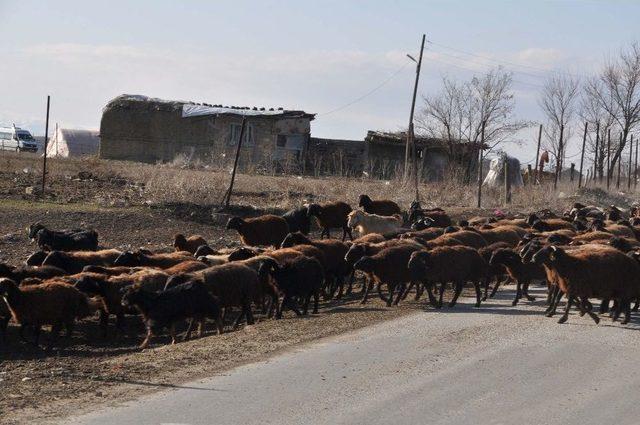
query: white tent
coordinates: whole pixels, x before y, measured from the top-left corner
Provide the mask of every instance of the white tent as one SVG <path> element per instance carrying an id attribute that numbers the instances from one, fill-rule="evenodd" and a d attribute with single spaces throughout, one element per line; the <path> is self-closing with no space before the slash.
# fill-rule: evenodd
<path id="1" fill-rule="evenodd" d="M 98 131 L 89 130 L 69 129 L 57 128 L 53 136 L 49 139 L 47 147 L 47 156 L 53 157 L 86 156 L 97 155 L 99 148 L 100 140 Z"/>
<path id="2" fill-rule="evenodd" d="M 492 160 L 491 161 L 488 174 L 484 180 L 483 185 L 491 187 L 499 187 L 504 184 L 504 170 L 505 162 L 508 162 L 508 172 L 510 184 L 514 187 L 519 186 L 523 186 L 523 182 L 519 159 L 503 154 Z"/>

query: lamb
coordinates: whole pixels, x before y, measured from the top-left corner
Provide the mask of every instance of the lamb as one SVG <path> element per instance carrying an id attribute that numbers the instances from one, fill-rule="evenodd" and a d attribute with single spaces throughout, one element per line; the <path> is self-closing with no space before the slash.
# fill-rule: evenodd
<path id="1" fill-rule="evenodd" d="M 556 246 L 550 246 L 543 248 L 533 255 L 533 262 L 542 263 L 555 270 L 559 278 L 558 283 L 560 290 L 566 294 L 568 299 L 565 311 L 558 323 L 566 323 L 572 304 L 577 297 L 580 307 L 586 299 L 593 297 L 617 300 L 620 307 L 624 308 L 625 316 L 623 323 L 628 323 L 630 316 L 630 308 L 629 301 L 640 294 L 640 264 L 636 260 L 613 248 L 592 246 L 585 248 L 568 251 Z M 599 318 L 588 309 L 586 313 L 598 324 Z"/>
<path id="2" fill-rule="evenodd" d="M 124 307 L 134 306 L 141 312 L 147 329 L 147 334 L 145 339 L 139 347 L 141 349 L 147 348 L 153 335 L 157 335 L 162 328 L 169 327 L 173 345 L 176 341 L 175 324 L 180 320 L 191 319 L 183 340 L 189 339 L 194 321 L 199 322 L 199 336 L 204 337 L 204 326 L 206 316 L 216 320 L 218 334 L 223 333 L 223 326 L 221 316 L 219 300 L 208 292 L 203 284 L 196 282 L 190 282 L 173 287 L 158 293 L 149 292 L 139 287 L 129 288 L 121 299 Z"/>
<path id="3" fill-rule="evenodd" d="M 354 264 L 354 270 L 359 270 L 365 273 L 370 281 L 377 283 L 378 292 L 381 299 L 385 300 L 388 307 L 392 305 L 395 289 L 399 289 L 395 304 L 398 304 L 403 294 L 407 283 L 415 281 L 415 276 L 411 275 L 407 266 L 411 254 L 420 249 L 412 245 L 401 245 L 387 248 L 371 256 L 364 256 Z M 381 284 L 386 284 L 388 288 L 389 297 L 385 298 L 380 290 Z"/>
<path id="4" fill-rule="evenodd" d="M 516 296 L 511 305 L 515 306 L 523 295 L 530 301 L 535 301 L 535 297 L 529 295 L 528 290 L 531 281 L 536 280 L 546 280 L 546 275 L 545 270 L 539 265 L 531 263 L 523 263 L 519 255 L 511 249 L 503 248 L 494 252 L 490 259 L 489 263 L 491 266 L 500 265 L 504 266 L 508 274 L 516 283 Z"/>
<path id="5" fill-rule="evenodd" d="M 308 207 L 308 217 L 315 216 L 322 230 L 321 235 L 321 240 L 325 235 L 330 239 L 330 229 L 335 228 L 342 228 L 343 232 L 342 241 L 346 239 L 347 233 L 352 241 L 353 239 L 351 230 L 347 224 L 348 214 L 353 210 L 347 203 L 339 201 L 335 202 L 322 204 L 310 204 Z"/>
<path id="6" fill-rule="evenodd" d="M 311 226 L 311 222 L 310 218 L 308 214 L 308 208 L 306 205 L 301 207 L 290 210 L 283 214 L 282 216 L 287 223 L 289 228 L 289 232 L 295 232 L 299 231 L 305 235 L 309 234 Z"/>
<path id="7" fill-rule="evenodd" d="M 163 269 L 167 269 L 185 261 L 193 260 L 191 253 L 187 251 L 178 251 L 170 253 L 164 253 L 152 254 L 139 250 L 134 252 L 128 251 L 121 253 L 112 264 L 116 266 L 126 266 L 130 267 L 141 266 L 151 267 Z"/>
<path id="8" fill-rule="evenodd" d="M 73 252 L 53 251 L 49 253 L 41 265 L 55 266 L 62 269 L 68 273 L 80 273 L 84 267 L 90 265 L 113 266 L 116 260 L 123 252 L 113 249 L 97 251 L 79 251 Z"/>
<path id="9" fill-rule="evenodd" d="M 267 264 L 263 264 L 260 269 L 260 273 L 263 273 L 265 269 L 268 269 L 270 274 L 274 279 L 279 290 L 283 295 L 283 299 L 281 305 L 277 308 L 276 318 L 280 319 L 284 310 L 288 305 L 298 316 L 303 315 L 307 315 L 311 297 L 313 296 L 314 300 L 313 314 L 317 314 L 318 310 L 319 296 L 324 277 L 323 268 L 319 261 L 313 258 L 301 256 L 288 262 L 281 266 L 274 262 Z M 294 299 L 299 296 L 303 301 L 303 309 L 301 314 L 297 308 Z"/>
<path id="10" fill-rule="evenodd" d="M 226 227 L 227 230 L 234 229 L 240 234 L 240 238 L 243 244 L 251 246 L 259 246 L 264 245 L 269 246 L 278 247 L 289 232 L 288 224 L 284 218 L 274 215 L 264 215 L 259 217 L 243 219 L 239 217 L 234 217 L 229 220 Z"/>
<path id="11" fill-rule="evenodd" d="M 51 266 L 39 266 L 41 267 L 25 266 L 15 267 L 0 262 L 0 277 L 9 278 L 18 284 L 27 278 L 32 278 L 47 279 L 63 275 L 67 272 L 57 267 Z"/>
<path id="12" fill-rule="evenodd" d="M 183 234 L 177 233 L 174 237 L 173 245 L 176 251 L 186 251 L 194 254 L 200 246 L 207 245 L 206 240 L 202 236 L 198 235 L 193 235 L 186 238 Z"/>
<path id="13" fill-rule="evenodd" d="M 399 215 L 389 216 L 389 217 L 380 215 L 372 214 L 359 210 L 355 210 L 348 214 L 347 226 L 352 229 L 356 229 L 360 235 L 366 235 L 372 233 L 384 234 L 398 231 L 402 226 L 402 217 Z"/>
<path id="14" fill-rule="evenodd" d="M 65 251 L 96 251 L 98 246 L 98 233 L 93 230 L 89 230 L 70 233 L 65 233 L 53 231 L 43 227 L 37 231 L 34 238 L 41 249 L 50 251 L 54 250 Z"/>
<path id="15" fill-rule="evenodd" d="M 480 281 L 486 274 L 486 264 L 476 249 L 463 246 L 444 246 L 435 248 L 429 251 L 425 250 L 416 251 L 411 254 L 407 267 L 413 280 L 420 281 L 425 285 L 431 304 L 437 308 L 441 308 L 443 295 L 445 291 L 447 282 L 453 282 L 455 291 L 452 299 L 449 303 L 449 307 L 454 307 L 465 283 L 469 280 L 473 282 L 476 294 L 476 307 L 480 307 L 481 301 Z M 432 286 L 441 283 L 439 298 L 437 303 L 432 293 Z"/>
<path id="16" fill-rule="evenodd" d="M 390 200 L 372 200 L 368 195 L 364 194 L 359 196 L 359 201 L 358 206 L 363 208 L 364 211 L 369 214 L 373 214 L 381 216 L 387 216 L 402 215 L 402 211 L 398 205 L 398 204 Z"/>
<path id="17" fill-rule="evenodd" d="M 15 322 L 21 325 L 20 336 L 24 340 L 24 330 L 26 326 L 34 327 L 35 337 L 34 344 L 38 347 L 41 328 L 44 325 L 51 325 L 51 336 L 48 349 L 52 348 L 62 327 L 66 328 L 68 336 L 71 333 L 76 319 L 85 317 L 92 312 L 87 297 L 75 288 L 69 285 L 54 282 L 18 287 L 16 283 L 10 279 L 2 278 L 0 282 L 0 293 L 4 298 Z"/>

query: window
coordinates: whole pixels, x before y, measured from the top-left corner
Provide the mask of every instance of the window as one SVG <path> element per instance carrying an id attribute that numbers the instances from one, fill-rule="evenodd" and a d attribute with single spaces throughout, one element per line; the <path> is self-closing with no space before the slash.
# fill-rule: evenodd
<path id="1" fill-rule="evenodd" d="M 17 134 L 18 139 L 28 141 L 32 141 L 34 140 L 31 134 L 30 133 L 20 132 Z"/>
<path id="2" fill-rule="evenodd" d="M 242 128 L 242 124 L 230 123 L 229 142 L 229 146 L 235 146 L 240 139 L 240 135 Z M 245 132 L 242 146 L 254 146 L 254 139 L 253 126 L 250 124 L 245 124 Z"/>
<path id="3" fill-rule="evenodd" d="M 12 138 L 12 133 L 0 132 L 0 139 L 7 140 L 11 140 Z"/>

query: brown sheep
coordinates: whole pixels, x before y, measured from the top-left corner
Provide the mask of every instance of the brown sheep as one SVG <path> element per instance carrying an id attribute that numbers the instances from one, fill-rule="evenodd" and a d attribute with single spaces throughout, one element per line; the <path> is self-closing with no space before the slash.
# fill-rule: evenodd
<path id="1" fill-rule="evenodd" d="M 483 230 L 476 230 L 483 238 L 488 245 L 500 242 L 504 242 L 508 244 L 512 247 L 517 246 L 520 241 L 521 237 L 524 236 L 524 233 L 521 235 L 519 231 L 514 230 L 515 226 L 502 226 L 494 228 Z M 455 236 L 455 232 L 453 238 L 460 240 L 460 238 Z"/>
<path id="2" fill-rule="evenodd" d="M 450 233 L 446 233 L 430 241 L 424 241 L 421 237 L 417 236 L 414 238 L 418 241 L 426 245 L 429 242 L 432 246 L 451 245 L 459 244 L 478 249 L 488 245 L 488 244 L 484 237 L 477 232 L 472 230 L 461 230 Z"/>
<path id="3" fill-rule="evenodd" d="M 383 242 L 387 240 L 383 235 L 375 233 L 370 233 L 368 234 L 360 237 L 352 241 L 352 243 L 378 243 Z"/>
<path id="4" fill-rule="evenodd" d="M 358 206 L 363 208 L 366 213 L 379 215 L 384 216 L 402 215 L 402 211 L 398 205 L 398 204 L 390 200 L 373 200 L 367 195 L 364 194 L 359 196 L 359 202 Z"/>
<path id="5" fill-rule="evenodd" d="M 511 305 L 515 306 L 523 295 L 530 301 L 535 301 L 535 297 L 529 295 L 528 290 L 531 281 L 536 280 L 546 280 L 546 274 L 544 268 L 539 265 L 531 263 L 523 263 L 519 255 L 511 249 L 503 248 L 494 252 L 489 261 L 490 266 L 502 265 L 506 270 L 509 275 L 516 283 L 516 296 Z"/>
<path id="6" fill-rule="evenodd" d="M 244 219 L 239 217 L 234 217 L 229 220 L 226 227 L 227 230 L 234 229 L 240 234 L 240 238 L 243 244 L 250 246 L 271 246 L 278 248 L 286 236 L 289 232 L 289 228 L 285 219 L 279 216 L 273 215 L 265 215 L 257 217 Z"/>
<path id="7" fill-rule="evenodd" d="M 232 262 L 212 267 L 190 274 L 176 275 L 167 281 L 166 289 L 181 283 L 192 282 L 199 282 L 204 285 L 210 293 L 219 298 L 220 306 L 225 308 L 238 307 L 242 309 L 234 324 L 234 328 L 238 326 L 242 319 L 246 317 L 247 324 L 252 325 L 254 320 L 250 304 L 255 301 L 261 303 L 258 273 L 246 265 L 239 262 Z"/>
<path id="8" fill-rule="evenodd" d="M 324 295 L 331 298 L 337 289 L 341 295 L 344 288 L 344 279 L 348 274 L 350 270 L 345 261 L 345 256 L 349 248 L 347 244 L 341 241 L 328 239 L 326 240 L 311 240 L 300 232 L 288 234 L 282 244 L 283 248 L 291 247 L 289 248 L 300 249 L 296 246 L 305 245 L 310 245 L 320 250 L 324 255 L 324 265 L 326 281 L 325 284 L 327 290 Z"/>
<path id="9" fill-rule="evenodd" d="M 341 228 L 343 232 L 342 242 L 346 239 L 347 233 L 352 241 L 353 239 L 351 231 L 347 224 L 348 214 L 353 210 L 347 203 L 338 201 L 324 204 L 310 204 L 308 207 L 308 215 L 316 217 L 320 227 L 322 228 L 321 239 L 326 235 L 330 239 L 330 229 L 335 228 Z"/>
<path id="10" fill-rule="evenodd" d="M 89 265 L 112 266 L 115 262 L 122 252 L 115 249 L 97 251 L 77 251 L 73 252 L 53 251 L 49 253 L 41 265 L 48 265 L 57 267 L 62 269 L 69 273 L 80 273 L 84 267 Z"/>
<path id="11" fill-rule="evenodd" d="M 8 278 L 17 283 L 21 283 L 23 279 L 30 278 L 47 279 L 63 275 L 67 272 L 57 267 L 51 266 L 41 266 L 37 267 L 31 266 L 26 266 L 14 267 L 0 262 L 0 277 Z"/>
<path id="12" fill-rule="evenodd" d="M 464 246 L 444 246 L 428 250 L 416 251 L 412 253 L 407 267 L 411 274 L 413 280 L 421 281 L 425 285 L 431 304 L 437 308 L 442 308 L 442 299 L 448 282 L 452 282 L 454 286 L 454 295 L 448 306 L 454 307 L 465 283 L 469 281 L 473 282 L 476 294 L 476 307 L 480 307 L 481 299 L 480 281 L 486 276 L 487 265 L 476 249 Z M 441 285 L 437 303 L 431 289 L 437 282 Z"/>
<path id="13" fill-rule="evenodd" d="M 547 231 L 556 231 L 562 229 L 569 229 L 574 230 L 572 223 L 563 219 L 550 219 L 542 220 L 538 219 L 530 226 L 538 231 L 542 232 Z"/>
<path id="14" fill-rule="evenodd" d="M 625 315 L 624 323 L 628 323 L 630 316 L 630 300 L 640 295 L 640 263 L 616 249 L 608 247 L 597 248 L 593 246 L 569 251 L 553 246 L 549 246 L 542 249 L 533 255 L 533 262 L 542 263 L 555 270 L 559 277 L 558 283 L 561 291 L 566 294 L 568 299 L 565 311 L 558 323 L 566 322 L 573 302 L 578 299 L 581 310 L 585 300 L 591 297 L 617 300 L 620 306 L 624 309 Z M 599 318 L 588 309 L 586 313 L 598 324 Z"/>
<path id="15" fill-rule="evenodd" d="M 182 234 L 175 234 L 173 244 L 175 251 L 187 251 L 191 253 L 191 254 L 195 254 L 196 251 L 200 246 L 207 245 L 207 241 L 203 237 L 199 235 L 194 235 L 186 237 Z"/>
<path id="16" fill-rule="evenodd" d="M 20 336 L 24 340 L 24 330 L 26 326 L 33 326 L 35 334 L 35 346 L 39 344 L 40 331 L 43 325 L 51 325 L 51 337 L 48 349 L 52 348 L 62 327 L 66 327 L 67 335 L 71 334 L 76 319 L 85 317 L 91 313 L 90 305 L 86 296 L 72 286 L 55 282 L 19 287 L 11 279 L 1 278 L 0 283 L 0 293 L 5 299 L 14 321 L 21 325 Z"/>
<path id="17" fill-rule="evenodd" d="M 196 271 L 203 270 L 209 266 L 201 261 L 193 260 L 188 260 L 179 263 L 162 271 L 168 275 L 171 275 L 185 273 L 191 273 Z"/>
<path id="18" fill-rule="evenodd" d="M 501 264 L 491 265 L 489 262 L 494 252 L 503 248 L 510 248 L 509 244 L 502 242 L 498 242 L 479 249 L 478 252 L 488 266 L 484 284 L 484 293 L 481 301 L 485 301 L 488 297 L 493 298 L 500 285 L 505 283 L 509 280 L 508 278 L 502 282 L 501 281 L 507 273 L 506 269 Z M 488 293 L 489 283 L 495 279 L 495 284 L 490 294 Z"/>
<path id="19" fill-rule="evenodd" d="M 354 269 L 359 270 L 365 273 L 370 281 L 377 283 L 377 287 L 380 298 L 384 300 L 388 306 L 392 306 L 395 289 L 398 288 L 398 294 L 394 304 L 398 304 L 403 294 L 407 284 L 416 281 L 415 276 L 411 275 L 407 265 L 411 254 L 419 249 L 415 246 L 411 245 L 401 245 L 387 248 L 371 256 L 367 256 L 363 257 L 354 264 Z M 381 291 L 381 284 L 387 284 L 389 295 L 386 299 Z"/>

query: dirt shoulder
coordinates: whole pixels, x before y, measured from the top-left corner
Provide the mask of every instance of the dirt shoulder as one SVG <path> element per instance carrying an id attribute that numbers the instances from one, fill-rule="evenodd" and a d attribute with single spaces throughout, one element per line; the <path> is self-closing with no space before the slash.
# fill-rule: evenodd
<path id="1" fill-rule="evenodd" d="M 210 331 L 205 338 L 167 346 L 167 338 L 158 338 L 152 349 L 140 351 L 136 348 L 141 340 L 143 330 L 138 320 L 132 317 L 127 320 L 129 335 L 105 339 L 99 338 L 96 319 L 80 322 L 70 340 L 64 342 L 61 348 L 48 355 L 20 341 L 15 326 L 10 327 L 7 343 L 0 347 L 0 424 L 56 422 L 60 418 L 133 399 L 147 393 L 177 386 L 185 382 L 220 373 L 245 363 L 257 361 L 295 346 L 405 315 L 422 308 L 422 302 L 406 301 L 397 308 L 386 308 L 378 297 L 371 297 L 368 304 L 360 306 L 357 294 L 345 300 L 322 302 L 319 315 L 301 318 L 289 314 L 282 320 L 259 320 L 255 325 L 217 336 Z M 20 201 L 0 201 L 0 259 L 14 264 L 23 260 L 35 248 L 27 241 L 25 227 L 35 221 L 42 221 L 54 227 L 94 227 L 101 234 L 101 245 L 123 249 L 146 246 L 152 249 L 168 248 L 172 234 L 178 232 L 202 234 L 216 246 L 227 246 L 235 243 L 236 237 L 218 226 L 175 218 L 171 211 L 142 208 L 104 208 L 88 205 L 66 205 L 33 203 Z"/>

